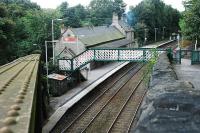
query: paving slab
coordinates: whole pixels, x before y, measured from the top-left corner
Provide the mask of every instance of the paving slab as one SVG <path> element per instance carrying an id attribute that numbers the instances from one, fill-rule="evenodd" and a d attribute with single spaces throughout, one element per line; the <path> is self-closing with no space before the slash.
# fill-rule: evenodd
<path id="1" fill-rule="evenodd" d="M 194 86 L 196 89 L 200 89 L 200 65 L 191 65 L 191 60 L 189 59 L 182 59 L 181 62 L 181 64 L 174 65 L 174 68 L 176 73 L 178 77 L 178 79 L 191 82 Z"/>

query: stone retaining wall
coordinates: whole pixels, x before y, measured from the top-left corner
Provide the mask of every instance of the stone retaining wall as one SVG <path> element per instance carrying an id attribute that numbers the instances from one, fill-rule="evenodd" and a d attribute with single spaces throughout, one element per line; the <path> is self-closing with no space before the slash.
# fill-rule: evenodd
<path id="1" fill-rule="evenodd" d="M 154 68 L 154 69 L 150 83 L 150 86 L 146 96 L 142 104 L 139 112 L 138 121 L 134 129 L 134 133 L 187 133 L 200 132 L 200 91 L 194 88 L 190 82 L 178 80 L 176 74 L 173 70 L 173 68 L 169 62 L 166 54 L 162 54 Z"/>

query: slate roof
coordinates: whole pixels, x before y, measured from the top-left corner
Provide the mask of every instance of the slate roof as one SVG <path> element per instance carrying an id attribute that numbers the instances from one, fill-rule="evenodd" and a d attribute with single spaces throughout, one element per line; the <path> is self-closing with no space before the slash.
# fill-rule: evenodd
<path id="1" fill-rule="evenodd" d="M 116 27 L 112 26 L 99 26 L 97 27 L 89 27 L 73 28 L 71 29 L 74 34 L 79 36 L 80 41 L 82 41 L 86 46 L 87 47 L 93 46 L 99 44 L 101 44 L 105 42 L 105 43 L 108 42 L 115 40 L 124 39 L 125 37 Z"/>
<path id="2" fill-rule="evenodd" d="M 114 41 L 107 43 L 97 46 L 95 47 L 102 48 L 116 48 L 124 46 L 129 44 L 133 42 L 133 41 L 125 39 L 121 39 L 121 40 Z"/>

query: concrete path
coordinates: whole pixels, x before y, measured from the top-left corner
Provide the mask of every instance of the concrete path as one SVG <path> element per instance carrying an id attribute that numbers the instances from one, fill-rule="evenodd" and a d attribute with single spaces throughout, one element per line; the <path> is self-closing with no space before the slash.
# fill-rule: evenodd
<path id="1" fill-rule="evenodd" d="M 174 65 L 174 68 L 176 73 L 178 77 L 178 79 L 182 80 L 189 81 L 193 84 L 196 89 L 200 89 L 200 65 L 191 65 L 191 60 L 189 59 L 182 59 L 181 64 Z"/>

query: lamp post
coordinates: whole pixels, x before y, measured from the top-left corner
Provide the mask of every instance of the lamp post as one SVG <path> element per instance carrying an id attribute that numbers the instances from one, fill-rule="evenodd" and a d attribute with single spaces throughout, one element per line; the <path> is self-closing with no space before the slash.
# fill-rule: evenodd
<path id="1" fill-rule="evenodd" d="M 164 31 L 166 27 L 163 27 L 163 34 L 162 38 L 164 41 Z"/>
<path id="2" fill-rule="evenodd" d="M 177 37 L 178 43 L 178 49 L 180 49 L 180 35 L 178 33 Z"/>
<path id="3" fill-rule="evenodd" d="M 48 73 L 49 75 L 48 70 L 48 47 L 47 46 L 49 42 L 52 43 L 50 42 L 54 43 L 59 41 L 45 41 L 45 56 L 46 64 L 46 68 L 47 82 L 47 87 L 48 89 L 48 84 L 49 86 L 48 81 Z M 48 91 L 48 95 L 49 93 L 49 89 L 46 90 Z"/>
<path id="4" fill-rule="evenodd" d="M 155 43 L 157 40 L 156 33 L 158 28 L 154 28 L 155 30 Z"/>
<path id="5" fill-rule="evenodd" d="M 55 20 L 58 21 L 62 21 L 63 19 L 52 19 L 52 42 L 53 54 L 53 66 L 55 62 L 55 58 L 54 57 L 55 57 L 54 48 L 54 22 Z"/>
<path id="6" fill-rule="evenodd" d="M 197 44 L 198 42 L 196 37 L 195 46 L 195 52 L 197 49 Z"/>
<path id="7" fill-rule="evenodd" d="M 181 44 L 183 48 L 183 43 L 184 37 L 183 39 L 183 35 L 182 33 L 181 40 Z"/>
<path id="8" fill-rule="evenodd" d="M 147 37 L 147 29 L 145 27 L 144 31 L 145 29 L 144 39 L 146 45 Z"/>
<path id="9" fill-rule="evenodd" d="M 45 41 L 45 53 L 46 57 L 45 55 L 46 65 L 46 72 L 47 78 L 46 76 L 47 80 L 47 91 L 49 95 L 48 82 L 48 59 L 47 54 L 48 56 L 47 43 L 49 41 Z"/>

